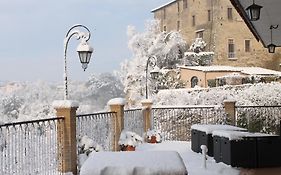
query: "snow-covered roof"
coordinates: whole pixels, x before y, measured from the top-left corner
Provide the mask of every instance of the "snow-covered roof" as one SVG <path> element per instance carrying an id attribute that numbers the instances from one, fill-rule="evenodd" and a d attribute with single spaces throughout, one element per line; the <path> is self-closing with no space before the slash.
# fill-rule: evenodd
<path id="1" fill-rule="evenodd" d="M 217 65 L 213 66 L 179 66 L 180 68 L 194 70 L 206 72 L 240 72 L 244 74 L 251 75 L 276 75 L 281 76 L 281 72 L 272 70 L 259 67 L 240 67 L 226 66 L 222 66 Z"/>
<path id="2" fill-rule="evenodd" d="M 162 5 L 151 10 L 151 12 L 154 12 L 158 10 L 171 4 L 177 1 L 178 0 L 174 0 L 170 1 Z"/>
<path id="3" fill-rule="evenodd" d="M 240 68 L 243 70 L 241 72 L 245 74 L 252 75 L 277 75 L 281 76 L 281 72 L 272 70 L 259 67 L 244 67 Z"/>

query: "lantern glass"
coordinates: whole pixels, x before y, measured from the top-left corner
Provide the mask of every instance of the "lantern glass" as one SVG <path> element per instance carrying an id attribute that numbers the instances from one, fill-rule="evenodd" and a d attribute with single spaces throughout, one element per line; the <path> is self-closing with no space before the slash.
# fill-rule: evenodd
<path id="1" fill-rule="evenodd" d="M 254 3 L 252 5 L 246 8 L 246 9 L 248 12 L 249 17 L 251 21 L 256 21 L 260 19 L 260 11 L 262 7 L 263 6 L 258 5 Z"/>
<path id="2" fill-rule="evenodd" d="M 157 79 L 159 77 L 160 71 L 159 72 L 160 68 L 157 66 L 155 66 L 153 70 L 150 71 L 150 76 L 151 74 L 152 79 Z"/>
<path id="3" fill-rule="evenodd" d="M 84 69 L 85 72 L 85 68 L 86 70 L 88 63 L 89 65 L 90 60 L 93 50 L 93 48 L 86 42 L 82 42 L 78 45 L 77 50 L 81 64 L 82 64 L 82 68 Z"/>
<path id="4" fill-rule="evenodd" d="M 275 51 L 276 45 L 275 45 L 271 43 L 270 45 L 269 43 L 268 47 L 267 45 L 269 53 L 275 53 Z"/>

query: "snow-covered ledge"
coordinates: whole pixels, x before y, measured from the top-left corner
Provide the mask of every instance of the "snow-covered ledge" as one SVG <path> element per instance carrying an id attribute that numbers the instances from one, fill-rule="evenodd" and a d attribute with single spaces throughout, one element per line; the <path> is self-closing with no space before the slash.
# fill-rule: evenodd
<path id="1" fill-rule="evenodd" d="M 111 105 L 125 105 L 126 104 L 126 100 L 123 98 L 114 98 L 110 100 L 109 100 L 107 104 L 110 106 Z"/>
<path id="2" fill-rule="evenodd" d="M 141 100 L 142 105 L 144 103 L 153 103 L 153 100 L 149 99 L 143 99 L 145 100 Z"/>
<path id="3" fill-rule="evenodd" d="M 77 101 L 67 100 L 55 100 L 52 104 L 52 105 L 55 109 L 64 108 L 73 108 L 77 107 L 77 108 L 79 107 L 79 103 Z"/>
<path id="4" fill-rule="evenodd" d="M 227 99 L 222 102 L 226 103 L 236 103 L 236 100 L 234 99 Z"/>

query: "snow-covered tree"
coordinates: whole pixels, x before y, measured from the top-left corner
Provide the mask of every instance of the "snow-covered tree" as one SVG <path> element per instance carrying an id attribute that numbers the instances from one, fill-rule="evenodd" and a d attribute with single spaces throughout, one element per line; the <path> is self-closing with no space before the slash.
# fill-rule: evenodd
<path id="1" fill-rule="evenodd" d="M 55 117 L 55 111 L 52 105 L 53 101 L 63 99 L 63 86 L 60 84 L 38 81 L 36 82 L 14 82 L 2 83 L 0 87 L 0 111 L 1 115 L 0 119 L 0 123 L 39 119 L 51 117 Z M 87 113 L 91 113 L 104 110 L 108 101 L 112 98 L 123 96 L 123 86 L 120 81 L 115 75 L 108 73 L 101 74 L 96 74 L 90 77 L 88 81 L 84 82 L 69 82 L 69 89 L 70 99 L 79 102 L 79 107 L 77 113 L 83 114 Z"/>
<path id="2" fill-rule="evenodd" d="M 207 45 L 203 39 L 201 38 L 196 38 L 194 42 L 191 45 L 189 49 L 192 52 L 185 52 L 185 65 L 190 66 L 209 66 L 212 64 L 213 58 L 214 53 L 212 52 L 205 52 L 205 48 Z"/>
<path id="3" fill-rule="evenodd" d="M 160 32 L 159 27 L 159 21 L 152 20 L 147 22 L 145 31 L 141 33 L 136 31 L 135 27 L 129 26 L 127 32 L 129 40 L 128 45 L 129 48 L 132 52 L 132 58 L 122 63 L 121 68 L 120 74 L 122 82 L 125 88 L 125 92 L 130 103 L 133 104 L 138 101 L 144 98 L 145 92 L 145 80 L 146 66 L 148 58 L 152 57 L 156 58 L 156 65 L 161 69 L 173 69 L 177 67 L 177 65 L 182 64 L 184 53 L 187 49 L 186 43 L 181 36 L 179 32 L 173 31 L 168 33 L 164 32 Z M 148 72 L 150 72 L 153 67 L 149 65 Z M 149 87 L 151 83 L 149 80 Z"/>

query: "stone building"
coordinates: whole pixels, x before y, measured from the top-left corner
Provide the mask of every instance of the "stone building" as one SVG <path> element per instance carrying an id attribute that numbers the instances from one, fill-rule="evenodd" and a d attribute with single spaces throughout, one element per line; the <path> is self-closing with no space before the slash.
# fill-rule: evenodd
<path id="1" fill-rule="evenodd" d="M 162 31 L 167 31 L 178 30 L 183 36 L 189 46 L 196 37 L 201 37 L 207 44 L 206 51 L 211 51 L 215 53 L 214 58 L 214 64 L 217 65 L 242 66 L 256 66 L 276 70 L 280 70 L 280 60 L 281 54 L 278 52 L 274 54 L 270 54 L 255 37 L 250 31 L 229 0 L 174 0 L 152 10 L 151 12 L 154 13 L 154 18 L 160 20 L 160 27 Z"/>

